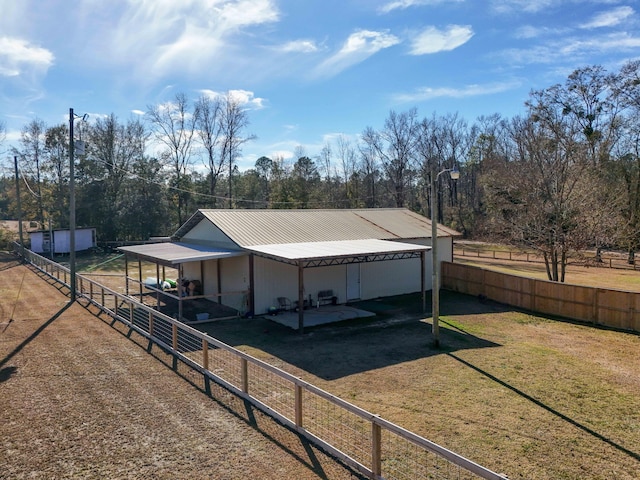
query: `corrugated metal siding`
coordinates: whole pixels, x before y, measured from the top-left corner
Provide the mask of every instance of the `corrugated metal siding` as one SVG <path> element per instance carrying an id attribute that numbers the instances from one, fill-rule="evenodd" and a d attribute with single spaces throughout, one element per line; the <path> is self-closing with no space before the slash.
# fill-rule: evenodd
<path id="1" fill-rule="evenodd" d="M 354 209 L 352 210 L 199 210 L 200 213 L 240 246 L 244 247 L 259 245 L 372 239 L 395 240 L 401 239 L 430 237 L 430 220 L 406 209 Z M 438 234 L 449 235 L 450 229 L 440 229 Z M 181 229 L 177 233 L 186 233 Z"/>

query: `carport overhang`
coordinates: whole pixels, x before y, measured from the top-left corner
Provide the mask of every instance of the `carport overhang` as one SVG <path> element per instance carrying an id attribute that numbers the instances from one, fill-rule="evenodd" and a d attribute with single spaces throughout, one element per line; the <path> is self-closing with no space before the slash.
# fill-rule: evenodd
<path id="1" fill-rule="evenodd" d="M 425 253 L 431 250 L 430 246 L 395 241 L 375 239 L 293 243 L 245 246 L 243 250 L 228 250 L 204 245 L 175 242 L 167 242 L 119 247 L 119 250 L 125 253 L 127 259 L 126 274 L 128 279 L 128 258 L 133 257 L 140 261 L 145 260 L 159 265 L 177 268 L 181 273 L 180 265 L 184 263 L 214 260 L 246 255 L 257 256 L 292 265 L 298 267 L 298 305 L 304 305 L 304 272 L 306 268 L 416 258 L 421 260 L 421 288 L 423 311 L 426 307 L 426 286 Z M 254 281 L 253 276 L 253 261 L 250 259 L 249 272 L 250 270 L 251 308 L 253 310 Z M 304 330 L 304 308 L 299 308 L 298 329 L 302 334 Z M 142 297 L 142 273 L 139 265 L 140 294 Z M 160 279 L 158 267 L 157 275 Z"/>
<path id="2" fill-rule="evenodd" d="M 195 262 L 210 260 L 214 260 L 236 256 L 247 255 L 247 253 L 241 250 L 231 250 L 202 245 L 176 242 L 165 242 L 161 243 L 147 244 L 119 247 L 118 250 L 124 252 L 126 256 L 149 261 L 157 264 L 175 268 L 182 263 Z"/>
<path id="3" fill-rule="evenodd" d="M 220 260 L 240 256 L 245 256 L 249 254 L 242 250 L 231 250 L 205 245 L 176 242 L 163 242 L 119 247 L 118 250 L 125 254 L 126 291 L 129 295 L 129 259 L 134 258 L 138 260 L 139 293 L 142 300 L 143 286 L 141 261 L 147 261 L 156 264 L 156 279 L 164 278 L 164 267 L 176 268 L 178 272 L 177 284 L 181 285 L 183 280 L 181 264 L 193 262 L 203 262 L 209 260 Z M 182 318 L 182 305 L 183 297 L 180 293 L 178 301 L 179 317 Z M 163 266 L 163 273 L 161 277 L 159 266 Z"/>
<path id="4" fill-rule="evenodd" d="M 254 255 L 297 266 L 298 270 L 298 306 L 304 305 L 304 268 L 339 265 L 354 263 L 362 263 L 404 259 L 419 258 L 421 263 L 421 288 L 423 311 L 426 307 L 426 283 L 425 256 L 426 252 L 432 250 L 429 246 L 377 239 L 315 242 L 261 245 L 244 247 Z M 301 334 L 304 330 L 304 308 L 298 308 L 298 328 Z"/>

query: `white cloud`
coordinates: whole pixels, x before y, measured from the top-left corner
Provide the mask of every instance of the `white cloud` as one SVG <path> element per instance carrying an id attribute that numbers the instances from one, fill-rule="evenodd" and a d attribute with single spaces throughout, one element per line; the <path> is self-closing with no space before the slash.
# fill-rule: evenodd
<path id="1" fill-rule="evenodd" d="M 589 29 L 615 26 L 619 24 L 624 20 L 635 13 L 631 7 L 626 6 L 622 6 L 612 10 L 600 13 L 596 15 L 588 22 L 582 25 L 581 28 Z"/>
<path id="2" fill-rule="evenodd" d="M 451 98 L 462 98 L 487 95 L 492 95 L 516 88 L 521 85 L 516 82 L 510 82 L 508 83 L 495 83 L 483 85 L 468 85 L 462 88 L 441 87 L 437 88 L 427 87 L 423 87 L 412 93 L 404 93 L 393 95 L 395 101 L 402 103 L 420 102 L 436 98 L 446 97 Z"/>
<path id="3" fill-rule="evenodd" d="M 493 12 L 500 14 L 509 14 L 548 12 L 555 8 L 559 8 L 569 4 L 573 4 L 582 9 L 589 8 L 587 5 L 616 5 L 623 2 L 620 0 L 490 0 L 490 7 Z"/>
<path id="4" fill-rule="evenodd" d="M 464 44 L 470 40 L 474 33 L 470 26 L 450 25 L 444 30 L 440 30 L 432 26 L 429 27 L 414 37 L 411 42 L 411 49 L 410 54 L 415 55 L 420 55 L 436 53 L 442 51 L 450 51 Z"/>
<path id="5" fill-rule="evenodd" d="M 378 9 L 378 12 L 384 14 L 391 12 L 391 11 L 400 9 L 400 10 L 416 6 L 435 5 L 444 3 L 459 2 L 463 2 L 466 0 L 394 0 L 384 5 Z"/>
<path id="6" fill-rule="evenodd" d="M 189 73 L 199 70 L 206 64 L 220 65 L 222 61 L 235 53 L 231 39 L 248 28 L 279 21 L 279 12 L 273 0 L 193 0 L 182 2 L 171 0 L 153 0 L 155 1 L 128 2 L 129 8 L 123 12 L 116 23 L 117 27 L 111 38 L 112 56 L 117 60 L 127 63 L 134 63 L 145 76 L 158 76 L 177 71 Z M 96 39 L 96 44 L 104 40 Z"/>
<path id="7" fill-rule="evenodd" d="M 548 9 L 554 5 L 559 3 L 558 0 L 491 0 L 491 6 L 492 10 L 501 14 L 508 14 L 514 12 L 519 12 L 534 13 Z"/>
<path id="8" fill-rule="evenodd" d="M 213 99 L 223 97 L 227 95 L 241 106 L 248 109 L 257 110 L 264 108 L 265 104 L 265 98 L 255 97 L 254 92 L 240 89 L 232 90 L 223 93 L 207 89 L 202 89 L 199 93 Z"/>
<path id="9" fill-rule="evenodd" d="M 580 62 L 585 61 L 593 62 L 593 56 L 599 54 L 618 53 L 622 51 L 632 51 L 640 47 L 640 37 L 621 32 L 608 35 L 590 36 L 585 39 L 573 37 L 551 42 L 528 49 L 508 49 L 498 53 L 495 57 L 510 64 L 515 65 L 552 63 L 562 61 Z"/>
<path id="10" fill-rule="evenodd" d="M 536 27 L 527 25 L 517 28 L 514 34 L 514 38 L 525 39 L 529 39 L 549 36 L 550 35 L 556 35 L 565 34 L 571 29 L 567 28 L 558 28 L 540 27 Z"/>
<path id="11" fill-rule="evenodd" d="M 323 76 L 332 76 L 355 64 L 360 63 L 381 50 L 386 49 L 401 42 L 396 36 L 384 31 L 359 30 L 349 36 L 339 51 L 320 64 L 315 70 L 316 75 Z"/>
<path id="12" fill-rule="evenodd" d="M 279 50 L 286 53 L 294 52 L 307 53 L 311 53 L 315 52 L 319 50 L 319 48 L 313 40 L 300 39 L 300 40 L 291 41 L 279 47 Z"/>
<path id="13" fill-rule="evenodd" d="M 54 55 L 47 49 L 37 46 L 31 45 L 28 41 L 18 38 L 4 37 L 0 37 L 0 76 L 18 76 L 24 73 L 31 73 L 44 72 L 54 64 Z"/>

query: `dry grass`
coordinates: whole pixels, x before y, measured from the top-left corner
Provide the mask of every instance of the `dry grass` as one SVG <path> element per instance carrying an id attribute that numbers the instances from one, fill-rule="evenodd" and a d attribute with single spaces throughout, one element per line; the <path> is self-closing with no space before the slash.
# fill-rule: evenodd
<path id="1" fill-rule="evenodd" d="M 364 303 L 361 307 L 380 310 L 376 320 L 352 322 L 313 330 L 304 337 L 264 320 L 225 322 L 210 325 L 207 330 L 214 336 L 305 379 L 357 405 L 420 434 L 495 471 L 508 473 L 510 479 L 636 479 L 640 468 L 640 338 L 637 334 L 600 329 L 544 318 L 466 296 L 442 292 L 442 349 L 431 348 L 429 317 L 420 315 L 420 299 L 412 296 Z M 622 282 L 629 289 L 629 272 L 606 269 L 572 269 L 569 278 L 577 283 L 591 281 L 614 286 Z M 518 264 L 526 274 L 545 274 L 543 269 L 535 273 L 536 264 Z"/>
<path id="2" fill-rule="evenodd" d="M 112 328 L 108 318 L 98 318 L 77 303 L 70 306 L 64 293 L 31 270 L 0 254 L 0 270 L 3 278 L 0 291 L 0 479 L 94 478 L 99 479 L 243 479 L 247 478 L 354 479 L 352 473 L 291 432 L 215 385 L 204 385 L 202 377 L 173 362 L 162 350 L 151 347 L 133 333 Z"/>
<path id="3" fill-rule="evenodd" d="M 378 311 L 378 317 L 318 328 L 303 335 L 263 319 L 238 319 L 208 324 L 207 331 L 214 336 L 305 379 L 357 405 L 409 429 L 498 472 L 506 472 L 510 479 L 636 479 L 640 468 L 640 336 L 552 320 L 443 291 L 441 310 L 443 348 L 432 349 L 430 316 L 420 313 L 420 298 L 409 296 L 364 303 L 360 307 Z M 242 473 L 262 478 L 316 478 L 315 462 L 295 440 L 283 440 L 262 425 L 273 423 L 253 412 L 248 415 L 221 391 L 214 394 L 224 409 L 148 355 L 75 306 L 66 311 L 0 369 L 13 368 L 0 391 L 0 402 L 18 406 L 2 412 L 4 453 L 0 453 L 0 463 L 10 465 L 18 478 L 29 475 L 29 454 L 33 454 L 40 478 L 68 473 L 91 476 L 169 478 L 170 471 L 179 473 L 171 478 L 205 478 L 205 472 L 220 471 L 225 458 L 239 461 Z M 49 296 L 64 305 L 65 298 L 37 277 L 29 282 L 42 287 L 46 294 L 30 295 L 23 304 L 36 306 Z M 54 302 L 41 318 L 29 325 L 25 315 L 25 336 L 62 307 Z M 278 473 L 256 474 L 274 456 L 286 463 Z M 260 443 L 245 460 L 247 447 L 266 436 L 276 437 L 276 446 Z M 601 282 L 614 271 L 593 269 Z M 2 350 L 9 353 L 22 336 L 7 345 L 3 336 Z M 15 298 L 15 282 L 1 294 Z M 322 462 L 327 478 L 341 478 Z M 287 456 L 300 459 L 302 466 L 288 464 Z M 247 426 L 253 416 L 259 417 L 257 429 Z M 235 478 L 227 471 L 216 478 Z M 109 460 L 115 451 L 118 461 Z M 228 435 L 232 445 L 223 442 Z"/>
<path id="4" fill-rule="evenodd" d="M 640 292 L 640 272 L 629 269 L 621 269 L 570 264 L 567 269 L 565 282 L 571 284 Z M 536 262 L 510 261 L 506 259 L 480 258 L 456 256 L 454 262 L 471 265 L 517 275 L 543 279 L 547 280 L 547 276 L 544 263 Z"/>

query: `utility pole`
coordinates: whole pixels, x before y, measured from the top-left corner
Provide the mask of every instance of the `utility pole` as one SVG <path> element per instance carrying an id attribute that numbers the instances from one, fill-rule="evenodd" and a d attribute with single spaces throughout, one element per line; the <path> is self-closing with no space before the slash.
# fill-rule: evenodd
<path id="1" fill-rule="evenodd" d="M 19 185 L 20 185 L 19 178 L 18 161 L 17 156 L 14 156 L 15 177 L 16 187 L 17 204 L 18 216 L 19 232 L 20 250 L 20 256 L 24 261 L 24 251 L 23 230 L 21 204 L 20 190 Z"/>
<path id="2" fill-rule="evenodd" d="M 69 126 L 70 130 L 69 153 L 69 173 L 70 177 L 69 184 L 69 193 L 70 197 L 69 202 L 70 213 L 69 216 L 70 222 L 69 235 L 70 257 L 69 255 L 70 277 L 70 302 L 73 303 L 76 299 L 76 271 L 75 238 L 76 216 L 75 193 L 74 151 L 74 122 L 75 118 L 73 108 L 69 108 Z"/>

